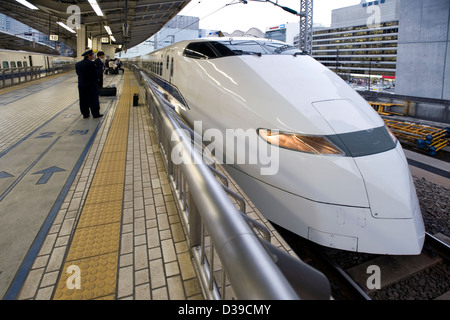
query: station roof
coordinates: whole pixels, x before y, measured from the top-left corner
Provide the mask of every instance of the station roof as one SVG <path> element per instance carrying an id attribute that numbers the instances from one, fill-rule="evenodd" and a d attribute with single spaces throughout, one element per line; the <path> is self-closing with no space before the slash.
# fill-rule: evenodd
<path id="1" fill-rule="evenodd" d="M 57 50 L 43 44 L 38 43 L 30 40 L 24 37 L 10 34 L 2 31 L 0 31 L 0 48 L 10 50 L 20 50 L 22 51 L 33 52 L 49 54 L 53 54 L 57 55 L 58 54 Z"/>
<path id="2" fill-rule="evenodd" d="M 66 30 L 56 23 L 61 21 L 67 25 L 76 20 L 68 20 L 76 11 L 68 11 L 69 6 L 74 5 L 79 8 L 81 24 L 86 25 L 86 33 L 88 37 L 107 37 L 108 34 L 104 26 L 109 26 L 116 41 L 115 44 L 122 45 L 122 49 L 128 49 L 146 40 L 161 29 L 165 24 L 182 10 L 191 0 L 96 0 L 104 16 L 98 16 L 88 0 L 27 0 L 39 10 L 32 10 L 14 0 L 1 0 L 0 5 L 0 12 L 46 34 L 54 34 L 59 36 L 59 41 L 64 42 L 76 52 L 77 42 L 76 34 Z"/>

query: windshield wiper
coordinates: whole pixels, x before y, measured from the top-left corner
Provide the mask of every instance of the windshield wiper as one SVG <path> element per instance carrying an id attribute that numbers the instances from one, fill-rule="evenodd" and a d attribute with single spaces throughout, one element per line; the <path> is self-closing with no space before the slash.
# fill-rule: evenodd
<path id="1" fill-rule="evenodd" d="M 238 55 L 255 55 L 262 56 L 261 52 L 246 51 L 240 50 L 231 50 Z"/>
<path id="2" fill-rule="evenodd" d="M 297 48 L 291 45 L 286 45 L 282 46 L 274 50 L 275 53 L 279 53 L 278 54 L 288 50 L 297 49 Z"/>

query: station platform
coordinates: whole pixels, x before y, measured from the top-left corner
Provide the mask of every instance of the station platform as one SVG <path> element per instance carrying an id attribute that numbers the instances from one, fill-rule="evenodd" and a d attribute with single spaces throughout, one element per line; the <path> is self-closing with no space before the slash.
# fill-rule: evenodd
<path id="1" fill-rule="evenodd" d="M 126 69 L 123 74 L 105 76 L 104 86 L 117 86 L 117 97 L 100 97 L 102 118 L 83 118 L 79 110 L 77 75 L 71 72 L 0 90 L 0 269 L 0 298 L 8 300 L 63 300 L 67 299 L 138 300 L 205 300 L 186 240 L 186 232 L 181 221 L 156 139 L 152 121 L 146 105 L 132 106 L 132 96 L 141 90 L 132 72 Z M 248 213 L 266 225 L 273 234 L 270 242 L 291 255 L 295 255 L 288 245 L 249 202 Z M 236 185 L 233 190 L 241 192 Z"/>

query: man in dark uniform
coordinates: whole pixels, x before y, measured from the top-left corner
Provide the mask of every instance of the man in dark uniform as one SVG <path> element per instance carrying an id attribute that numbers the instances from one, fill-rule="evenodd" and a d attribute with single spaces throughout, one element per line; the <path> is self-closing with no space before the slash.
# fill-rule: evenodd
<path id="1" fill-rule="evenodd" d="M 104 60 L 105 56 L 104 52 L 100 51 L 97 53 L 97 57 L 94 61 L 95 64 L 98 72 L 98 77 L 99 77 L 98 81 L 98 85 L 99 91 L 102 87 L 103 89 L 103 78 L 104 64 Z"/>
<path id="2" fill-rule="evenodd" d="M 89 50 L 81 55 L 85 58 L 81 61 L 76 63 L 75 67 L 78 78 L 78 84 L 80 104 L 80 110 L 84 118 L 88 118 L 91 112 L 94 118 L 98 118 L 103 116 L 103 114 L 100 114 L 100 107 L 98 93 L 98 74 L 97 69 L 93 61 L 95 55 L 93 50 Z"/>

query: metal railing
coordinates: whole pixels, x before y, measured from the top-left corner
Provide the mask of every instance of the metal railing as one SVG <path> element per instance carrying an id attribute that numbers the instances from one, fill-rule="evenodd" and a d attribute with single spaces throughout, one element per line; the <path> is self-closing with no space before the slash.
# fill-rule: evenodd
<path id="1" fill-rule="evenodd" d="M 9 82 L 9 85 L 19 84 L 23 82 L 31 81 L 31 80 L 39 78 L 41 73 L 40 70 L 43 67 L 41 66 L 37 67 L 22 67 L 16 68 L 0 69 L 0 77 L 2 88 L 7 86 L 7 82 Z"/>
<path id="2" fill-rule="evenodd" d="M 259 299 L 263 300 L 284 299 L 330 299 L 330 286 L 328 280 L 323 274 L 270 244 L 270 232 L 262 225 L 245 215 L 245 201 L 228 187 L 228 180 L 216 167 L 212 156 L 204 153 L 203 146 L 196 145 L 192 137 L 196 133 L 183 123 L 157 86 L 142 70 L 134 66 L 129 66 L 133 71 L 140 84 L 145 86 L 145 98 L 148 106 L 171 186 L 179 210 L 188 236 L 188 244 L 205 299 Z M 172 151 L 182 157 L 183 161 L 172 161 Z"/>
<path id="3" fill-rule="evenodd" d="M 10 68 L 4 69 L 0 69 L 0 88 L 2 88 L 38 79 L 44 76 L 54 74 L 66 72 L 70 71 L 74 69 L 75 64 L 66 64 L 64 65 L 60 65 L 54 66 L 45 70 L 44 71 L 43 66 L 23 67 Z"/>

